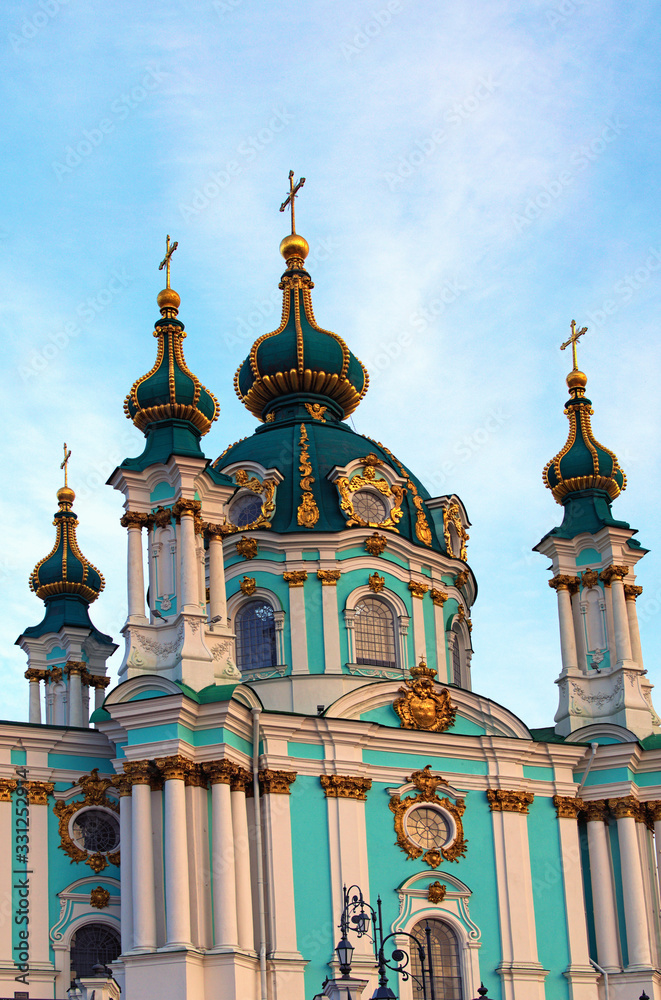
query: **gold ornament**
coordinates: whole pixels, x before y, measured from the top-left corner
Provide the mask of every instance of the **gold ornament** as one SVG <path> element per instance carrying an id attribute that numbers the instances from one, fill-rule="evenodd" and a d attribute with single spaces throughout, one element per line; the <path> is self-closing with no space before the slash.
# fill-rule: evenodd
<path id="1" fill-rule="evenodd" d="M 624 588 L 625 596 L 626 600 L 631 600 L 635 601 L 637 597 L 641 595 L 643 591 L 643 587 L 635 585 L 625 585 Z"/>
<path id="2" fill-rule="evenodd" d="M 561 590 L 568 590 L 570 594 L 574 594 L 578 591 L 579 585 L 579 578 L 575 576 L 559 574 L 548 581 L 549 586 L 557 592 Z"/>
<path id="3" fill-rule="evenodd" d="M 83 800 L 74 801 L 67 803 L 63 800 L 55 801 L 54 810 L 59 819 L 60 848 L 76 863 L 85 862 L 97 874 L 107 867 L 108 863 L 120 865 L 120 850 L 107 854 L 96 853 L 90 854 L 76 845 L 69 833 L 71 819 L 79 811 L 90 806 L 102 806 L 118 814 L 119 808 L 117 801 L 107 796 L 107 790 L 115 785 L 114 778 L 98 778 L 98 768 L 94 768 L 89 775 L 82 776 L 78 782 L 84 796 Z M 130 763 L 148 764 L 147 761 Z"/>
<path id="4" fill-rule="evenodd" d="M 467 554 L 466 544 L 470 536 L 468 534 L 461 520 L 459 504 L 453 503 L 443 510 L 443 528 L 447 551 L 450 558 L 456 558 L 466 562 Z M 455 552 L 452 544 L 451 527 L 453 527 L 459 539 L 459 551 Z"/>
<path id="5" fill-rule="evenodd" d="M 406 469 L 392 453 L 389 449 L 379 442 L 375 442 L 382 450 L 386 452 L 399 470 L 401 475 L 406 479 L 407 488 L 411 494 L 417 511 L 416 518 L 416 537 L 427 546 L 432 546 L 432 535 L 424 510 L 424 506 L 417 489 Z"/>
<path id="6" fill-rule="evenodd" d="M 452 704 L 448 689 L 444 687 L 438 694 L 435 688 L 433 679 L 436 675 L 436 671 L 426 665 L 422 658 L 420 664 L 411 669 L 411 680 L 407 680 L 397 692 L 403 696 L 394 700 L 393 707 L 400 718 L 400 728 L 424 730 L 435 732 L 444 732 L 453 726 L 457 712 Z"/>
<path id="7" fill-rule="evenodd" d="M 414 581 L 409 581 L 408 588 L 412 595 L 417 598 L 422 599 L 429 589 L 428 585 L 420 582 Z"/>
<path id="8" fill-rule="evenodd" d="M 202 764 L 202 769 L 208 775 L 210 784 L 231 784 L 238 766 L 227 759 L 220 759 L 222 760 L 206 762 Z"/>
<path id="9" fill-rule="evenodd" d="M 341 574 L 341 570 L 320 570 L 317 571 L 317 578 L 322 582 L 322 586 L 336 586 Z"/>
<path id="10" fill-rule="evenodd" d="M 584 814 L 587 821 L 592 822 L 597 821 L 606 822 L 609 814 L 608 803 L 604 800 L 591 800 L 584 802 Z"/>
<path id="11" fill-rule="evenodd" d="M 464 837 L 462 819 L 465 809 L 465 804 L 462 800 L 455 803 L 446 798 L 438 797 L 437 786 L 443 783 L 442 777 L 432 775 L 430 765 L 426 765 L 423 769 L 413 772 L 409 779 L 418 790 L 418 795 L 403 799 L 398 793 L 392 796 L 389 806 L 394 815 L 394 824 L 397 837 L 396 843 L 406 853 L 409 858 L 415 860 L 419 858 L 431 867 L 436 868 L 444 860 L 451 862 L 456 861 L 466 853 L 467 841 Z M 419 803 L 433 803 L 452 816 L 455 826 L 455 835 L 451 843 L 425 851 L 411 840 L 405 832 L 405 817 L 409 810 Z"/>
<path id="12" fill-rule="evenodd" d="M 588 568 L 581 573 L 580 579 L 584 588 L 593 588 L 599 581 L 599 572 Z"/>
<path id="13" fill-rule="evenodd" d="M 309 459 L 308 442 L 308 437 L 305 424 L 301 423 L 300 428 L 300 435 L 299 444 L 301 448 L 299 466 L 300 476 L 300 487 L 303 492 L 297 514 L 297 523 L 302 527 L 313 528 L 319 519 L 319 511 L 312 492 L 312 484 L 315 480 L 312 474 L 312 466 Z"/>
<path id="14" fill-rule="evenodd" d="M 577 819 L 580 812 L 584 811 L 585 805 L 582 799 L 574 797 L 566 797 L 555 795 L 553 798 L 553 804 L 556 809 L 556 814 L 557 818 L 562 818 Z"/>
<path id="15" fill-rule="evenodd" d="M 30 781 L 23 784 L 27 790 L 29 803 L 36 805 L 48 805 L 48 796 L 54 794 L 54 783 L 42 781 Z"/>
<path id="16" fill-rule="evenodd" d="M 382 592 L 385 586 L 385 578 L 380 576 L 376 571 L 368 577 L 368 585 L 371 591 L 378 593 Z"/>
<path id="17" fill-rule="evenodd" d="M 444 884 L 443 886 L 438 880 L 428 885 L 427 900 L 433 904 L 438 904 L 444 900 L 447 892 L 447 888 Z"/>
<path id="18" fill-rule="evenodd" d="M 238 541 L 236 543 L 236 549 L 239 555 L 243 556 L 247 560 L 255 558 L 258 552 L 258 543 L 256 539 L 243 537 Z"/>
<path id="19" fill-rule="evenodd" d="M 645 822 L 645 811 L 641 802 L 632 795 L 628 795 L 620 798 L 608 799 L 608 806 L 616 819 L 625 818 L 633 818 L 638 822 Z"/>
<path id="20" fill-rule="evenodd" d="M 295 772 L 281 771 L 266 769 L 259 772 L 259 783 L 264 794 L 290 794 L 290 790 L 289 786 L 296 780 L 297 775 Z"/>
<path id="21" fill-rule="evenodd" d="M 262 482 L 255 477 L 249 477 L 245 470 L 239 468 L 234 475 L 237 486 L 247 489 L 256 494 L 263 497 L 262 507 L 259 515 L 254 521 L 247 525 L 240 526 L 229 524 L 225 527 L 228 534 L 251 530 L 258 528 L 271 529 L 271 518 L 275 510 L 274 496 L 276 485 L 275 481 L 267 479 Z"/>
<path id="22" fill-rule="evenodd" d="M 365 801 L 372 784 L 372 779 L 360 777 L 356 777 L 340 775 L 328 775 L 322 774 L 320 777 L 320 782 L 324 790 L 326 797 L 348 798 Z"/>
<path id="23" fill-rule="evenodd" d="M 243 594 L 250 596 L 254 594 L 256 590 L 256 579 L 244 576 L 240 583 L 240 589 Z"/>
<path id="24" fill-rule="evenodd" d="M 614 579 L 621 581 L 629 572 L 629 567 L 624 565 L 612 565 L 605 568 L 600 574 L 600 579 L 604 582 L 606 587 L 609 587 Z"/>
<path id="25" fill-rule="evenodd" d="M 110 895 L 109 891 L 101 886 L 98 886 L 90 891 L 90 905 L 98 909 L 103 909 L 109 906 L 110 899 Z"/>
<path id="26" fill-rule="evenodd" d="M 449 597 L 447 593 L 441 591 L 433 587 L 430 591 L 430 595 L 434 604 L 438 606 L 442 607 Z"/>
<path id="27" fill-rule="evenodd" d="M 18 784 L 17 780 L 1 778 L 0 781 L 0 802 L 11 802 L 11 798 L 12 792 L 16 790 Z"/>
<path id="28" fill-rule="evenodd" d="M 454 581 L 454 585 L 458 590 L 462 587 L 467 583 L 469 578 L 469 574 L 468 570 L 462 570 L 456 574 Z"/>
<path id="29" fill-rule="evenodd" d="M 366 551 L 375 556 L 381 556 L 387 545 L 387 541 L 386 537 L 375 532 L 365 540 L 364 545 Z"/>
<path id="30" fill-rule="evenodd" d="M 504 811 L 528 814 L 530 805 L 534 799 L 534 794 L 528 792 L 497 789 L 496 790 L 488 789 L 486 793 L 491 811 Z"/>
<path id="31" fill-rule="evenodd" d="M 309 414 L 316 420 L 321 422 L 325 422 L 325 417 L 324 415 L 328 408 L 318 403 L 307 403 L 306 401 L 305 406 Z"/>
<path id="32" fill-rule="evenodd" d="M 283 572 L 283 580 L 288 583 L 290 588 L 294 587 L 303 586 L 308 576 L 307 571 L 303 570 L 299 570 L 295 571 L 287 571 Z"/>
<path id="33" fill-rule="evenodd" d="M 377 477 L 374 464 L 369 464 L 369 460 L 376 459 L 375 455 L 370 454 L 364 458 L 363 475 L 356 473 L 351 478 L 341 477 L 336 480 L 335 484 L 340 496 L 340 508 L 347 517 L 347 526 L 358 525 L 362 527 L 386 527 L 398 532 L 397 524 L 403 516 L 402 505 L 405 490 L 398 485 L 390 486 L 386 479 Z M 392 505 L 386 517 L 381 522 L 371 522 L 364 519 L 354 510 L 353 497 L 354 492 L 366 488 L 376 489 L 383 497 L 392 498 Z M 377 459 L 379 466 L 381 461 Z"/>

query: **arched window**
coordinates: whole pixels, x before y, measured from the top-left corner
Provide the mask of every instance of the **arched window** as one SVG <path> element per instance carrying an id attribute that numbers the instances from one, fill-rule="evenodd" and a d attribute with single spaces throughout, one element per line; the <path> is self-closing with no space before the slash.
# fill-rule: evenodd
<path id="1" fill-rule="evenodd" d="M 261 600 L 253 600 L 241 606 L 235 617 L 235 625 L 237 641 L 237 665 L 241 671 L 272 667 L 277 664 L 274 611 L 270 604 Z"/>
<path id="2" fill-rule="evenodd" d="M 425 927 L 429 926 L 431 941 L 431 961 L 435 996 L 437 1000 L 463 1000 L 462 979 L 458 943 L 452 929 L 445 923 L 437 919 L 429 918 L 421 921 L 414 926 L 412 933 L 425 945 L 425 951 L 427 946 Z M 412 972 L 418 981 L 412 983 L 413 997 L 422 997 L 422 971 L 417 949 L 413 946 L 410 951 Z M 430 995 L 428 974 L 430 961 L 426 958 L 426 992 Z"/>
<path id="3" fill-rule="evenodd" d="M 121 954 L 121 945 L 119 933 L 104 923 L 91 923 L 81 926 L 72 936 L 70 948 L 70 959 L 71 979 L 93 976 L 93 967 L 98 964 L 106 965 L 116 959 Z"/>
<path id="4" fill-rule="evenodd" d="M 461 651 L 460 647 L 461 641 L 461 636 L 457 628 L 452 628 L 454 638 L 452 642 L 452 661 L 453 683 L 460 687 L 462 686 Z"/>
<path id="5" fill-rule="evenodd" d="M 355 647 L 357 664 L 396 668 L 395 637 L 393 616 L 387 605 L 377 598 L 364 597 L 355 605 Z"/>

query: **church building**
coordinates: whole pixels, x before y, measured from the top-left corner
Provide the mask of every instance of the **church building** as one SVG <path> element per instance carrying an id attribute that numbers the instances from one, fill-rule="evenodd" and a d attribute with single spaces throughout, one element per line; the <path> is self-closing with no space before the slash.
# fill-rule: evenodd
<path id="1" fill-rule="evenodd" d="M 236 395 L 258 421 L 254 433 L 209 459 L 201 443 L 219 416 L 217 399 L 186 366 L 180 296 L 169 284 L 172 247 L 168 241 L 153 368 L 135 379 L 125 400 L 125 413 L 145 439 L 140 457 L 126 459 L 110 477 L 127 537 L 127 609 L 118 684 L 110 687 L 106 663 L 118 644 L 95 628 L 89 613 L 105 579 L 81 550 L 65 445 L 65 484 L 57 493 L 54 547 L 34 568 L 28 584 L 44 608 L 41 623 L 27 626 L 16 641 L 27 656 L 29 722 L 0 722 L 0 834 L 5 862 L 0 869 L 0 995 L 42 999 L 148 1000 L 352 1000 L 395 997 L 401 1000 L 661 1000 L 659 854 L 661 850 L 661 729 L 643 662 L 636 607 L 638 562 L 646 553 L 628 523 L 615 517 L 611 507 L 627 484 L 616 456 L 593 436 L 586 375 L 577 366 L 577 343 L 584 330 L 571 325 L 567 440 L 544 470 L 544 481 L 561 510 L 535 550 L 551 561 L 549 615 L 556 601 L 560 635 L 556 718 L 537 730 L 471 687 L 472 609 L 478 589 L 469 561 L 469 517 L 458 495 L 433 496 L 386 443 L 356 433 L 347 421 L 368 390 L 368 373 L 341 337 L 319 325 L 313 312 L 307 241 L 295 231 L 293 208 L 297 190 L 290 176 L 291 233 L 281 241 L 283 314 L 278 329 L 258 337 L 234 376 Z"/>

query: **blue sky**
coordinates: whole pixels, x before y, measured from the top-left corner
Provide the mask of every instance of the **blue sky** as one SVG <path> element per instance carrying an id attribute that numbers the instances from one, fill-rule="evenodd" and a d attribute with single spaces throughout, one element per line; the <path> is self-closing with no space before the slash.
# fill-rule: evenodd
<path id="1" fill-rule="evenodd" d="M 381 440 L 437 494 L 457 492 L 473 521 L 468 555 L 480 588 L 473 614 L 473 687 L 510 707 L 532 726 L 553 723 L 559 658 L 555 596 L 547 585 L 546 561 L 530 549 L 562 516 L 541 480 L 541 469 L 567 439 L 564 407 L 569 358 L 559 350 L 572 318 L 589 327 L 580 351 L 598 438 L 617 452 L 629 482 L 613 513 L 639 529 L 641 543 L 652 550 L 639 567 L 641 631 L 650 678 L 658 683 L 661 598 L 659 484 L 659 356 L 657 326 L 661 267 L 658 81 L 661 18 L 655 2 L 519 2 L 382 0 L 269 3 L 246 0 L 122 0 L 100 5 L 89 0 L 39 0 L 5 6 L 1 142 L 5 168 L 0 217 L 0 279 L 5 363 L 3 459 L 2 642 L 5 718 L 27 718 L 24 654 L 12 645 L 23 628 L 40 620 L 42 607 L 26 586 L 29 571 L 50 548 L 63 440 L 72 448 L 71 473 L 83 551 L 106 575 L 107 589 L 91 610 L 96 626 L 119 638 L 125 615 L 125 532 L 119 525 L 121 497 L 103 484 L 117 463 L 140 452 L 143 438 L 123 416 L 122 402 L 134 379 L 151 367 L 165 233 L 179 241 L 171 282 L 181 295 L 188 364 L 221 401 L 221 417 L 202 444 L 211 459 L 256 426 L 234 395 L 231 378 L 255 337 L 275 327 L 279 314 L 280 241 L 288 227 L 279 211 L 290 167 L 308 179 L 297 206 L 298 229 L 310 241 L 315 310 L 320 323 L 342 335 L 371 372 L 371 389 L 354 416 L 355 429 Z"/>

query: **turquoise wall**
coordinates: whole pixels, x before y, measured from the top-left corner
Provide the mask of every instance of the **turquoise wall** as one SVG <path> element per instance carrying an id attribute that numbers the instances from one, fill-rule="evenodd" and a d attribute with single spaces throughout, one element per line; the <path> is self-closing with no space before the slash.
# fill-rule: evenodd
<path id="1" fill-rule="evenodd" d="M 551 971 L 545 981 L 545 1000 L 569 1000 L 569 983 L 563 974 L 570 961 L 568 937 L 565 918 L 565 901 L 562 863 L 558 824 L 555 809 L 550 798 L 536 797 L 530 807 L 528 819 L 528 836 L 537 940 L 538 958 L 544 968 Z M 549 927 L 549 914 L 554 914 L 552 933 Z"/>

